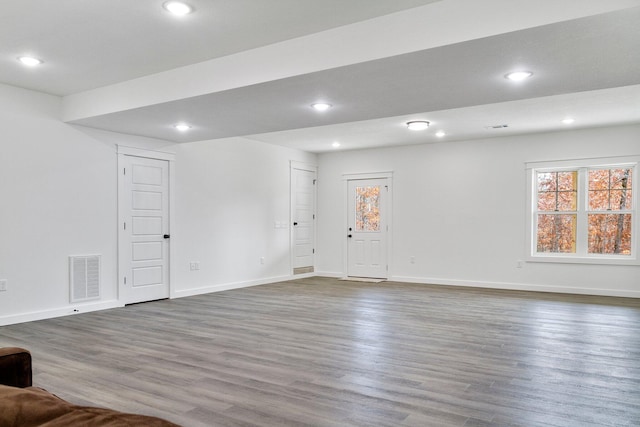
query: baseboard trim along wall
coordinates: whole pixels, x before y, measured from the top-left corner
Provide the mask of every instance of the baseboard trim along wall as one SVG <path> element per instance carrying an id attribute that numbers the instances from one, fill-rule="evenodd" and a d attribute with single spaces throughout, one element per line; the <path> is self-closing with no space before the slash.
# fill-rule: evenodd
<path id="1" fill-rule="evenodd" d="M 640 298 L 640 291 L 603 289 L 578 288 L 574 287 L 564 287 L 544 285 L 501 282 L 473 281 L 444 279 L 440 278 L 430 278 L 399 276 L 394 276 L 387 279 L 390 281 L 424 284 L 484 288 L 525 291 L 559 293 L 616 297 Z"/>
<path id="2" fill-rule="evenodd" d="M 277 276 L 247 281 L 224 283 L 201 287 L 182 290 L 178 290 L 172 293 L 171 298 L 178 298 L 198 295 L 229 290 L 268 284 L 283 281 L 288 281 L 318 275 L 313 273 L 306 274 L 290 275 Z"/>
<path id="3" fill-rule="evenodd" d="M 92 303 L 71 305 L 63 308 L 25 313 L 18 314 L 0 317 L 0 326 L 22 323 L 53 318 L 109 309 L 123 307 L 123 304 L 116 300 L 112 300 L 110 301 L 105 301 Z"/>

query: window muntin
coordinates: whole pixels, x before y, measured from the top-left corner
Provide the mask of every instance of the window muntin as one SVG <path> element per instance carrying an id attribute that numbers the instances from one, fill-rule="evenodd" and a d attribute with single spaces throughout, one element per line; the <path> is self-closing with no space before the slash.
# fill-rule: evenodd
<path id="1" fill-rule="evenodd" d="M 568 260 L 573 259 L 584 262 L 598 262 L 605 260 L 621 261 L 625 259 L 638 263 L 637 227 L 639 222 L 637 218 L 633 190 L 636 169 L 636 165 L 625 164 L 621 165 L 591 166 L 582 161 L 580 167 L 570 168 L 564 166 L 556 168 L 548 167 L 537 169 L 533 168 L 532 203 L 532 259 Z M 569 162 L 556 162 L 560 164 Z"/>

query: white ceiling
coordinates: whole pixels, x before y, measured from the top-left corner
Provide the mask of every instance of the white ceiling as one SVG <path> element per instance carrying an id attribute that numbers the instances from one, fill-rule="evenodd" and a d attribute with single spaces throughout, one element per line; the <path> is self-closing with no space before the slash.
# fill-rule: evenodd
<path id="1" fill-rule="evenodd" d="M 482 9 L 475 0 L 268 0 L 190 0 L 196 11 L 181 19 L 165 13 L 161 0 L 58 0 L 23 0 L 4 4 L 0 13 L 0 82 L 63 96 L 69 123 L 177 142 L 188 142 L 243 136 L 255 140 L 317 152 L 333 150 L 331 143 L 339 140 L 342 149 L 446 141 L 640 122 L 640 0 L 538 0 L 534 6 L 520 0 L 483 0 Z M 505 72 L 521 67 L 535 72 L 530 80 L 517 85 L 504 79 Z M 24 53 L 44 58 L 45 64 L 25 70 L 15 59 Z M 405 121 L 425 119 L 433 125 L 425 132 L 406 131 Z M 320 98 L 334 104 L 332 109 L 320 115 L 308 106 Z M 171 126 L 181 120 L 194 126 L 186 133 L 177 132 Z M 570 127 L 560 122 L 568 115 L 577 119 Z M 507 123 L 508 127 L 497 130 L 486 127 Z M 435 136 L 437 129 L 447 132 L 443 139 Z"/>

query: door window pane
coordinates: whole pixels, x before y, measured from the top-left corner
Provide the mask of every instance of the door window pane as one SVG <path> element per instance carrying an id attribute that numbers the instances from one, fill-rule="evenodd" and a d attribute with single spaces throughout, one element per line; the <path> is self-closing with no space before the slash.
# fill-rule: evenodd
<path id="1" fill-rule="evenodd" d="M 575 253 L 576 247 L 576 220 L 577 216 L 574 214 L 538 214 L 537 241 L 537 252 L 558 253 Z"/>
<path id="2" fill-rule="evenodd" d="M 631 214 L 590 214 L 588 217 L 588 252 L 595 254 L 608 254 L 631 255 Z"/>
<path id="3" fill-rule="evenodd" d="M 361 187 L 357 186 L 355 190 L 356 203 L 355 204 L 355 231 L 374 232 L 380 231 L 380 219 L 379 204 L 380 186 L 369 186 Z"/>

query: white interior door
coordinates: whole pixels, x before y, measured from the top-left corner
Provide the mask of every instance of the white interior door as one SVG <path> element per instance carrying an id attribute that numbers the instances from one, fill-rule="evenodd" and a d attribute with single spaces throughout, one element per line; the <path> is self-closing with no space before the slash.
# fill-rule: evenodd
<path id="1" fill-rule="evenodd" d="M 388 185 L 387 178 L 348 180 L 348 194 L 347 265 L 347 273 L 349 277 L 387 278 L 387 242 L 388 238 L 387 213 L 387 207 Z"/>
<path id="2" fill-rule="evenodd" d="M 315 187 L 316 175 L 315 171 L 299 169 L 294 168 L 291 175 L 292 183 L 292 218 L 293 240 L 293 273 L 306 273 L 313 272 L 314 265 L 315 243 Z"/>
<path id="3" fill-rule="evenodd" d="M 124 155 L 119 160 L 120 177 L 119 196 L 120 229 L 119 238 L 120 299 L 126 304 L 169 298 L 169 168 L 168 161 Z"/>

